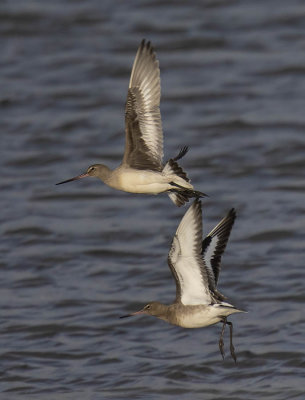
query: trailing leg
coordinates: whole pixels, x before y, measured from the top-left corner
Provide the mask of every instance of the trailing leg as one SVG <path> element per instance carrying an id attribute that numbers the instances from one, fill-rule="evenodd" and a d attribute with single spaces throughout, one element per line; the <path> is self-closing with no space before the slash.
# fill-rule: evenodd
<path id="1" fill-rule="evenodd" d="M 220 352 L 222 356 L 223 360 L 225 355 L 224 351 L 224 347 L 223 336 L 224 334 L 227 321 L 225 317 L 222 320 L 223 324 L 219 340 L 219 346 Z"/>
<path id="2" fill-rule="evenodd" d="M 177 188 L 176 191 L 178 193 L 182 193 L 190 198 L 199 197 L 209 197 L 205 193 L 198 191 L 186 188 L 174 182 L 170 182 L 170 185 L 174 188 L 170 190 L 174 191 L 175 189 L 174 190 L 175 186 Z"/>
<path id="3" fill-rule="evenodd" d="M 230 330 L 230 349 L 231 355 L 235 362 L 236 364 L 237 360 L 235 353 L 235 349 L 233 345 L 233 326 L 232 322 L 227 321 L 228 326 L 229 324 Z"/>

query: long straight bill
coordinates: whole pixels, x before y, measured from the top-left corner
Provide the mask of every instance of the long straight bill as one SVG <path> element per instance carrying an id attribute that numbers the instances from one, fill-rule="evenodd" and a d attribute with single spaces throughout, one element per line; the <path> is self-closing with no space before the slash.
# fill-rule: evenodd
<path id="1" fill-rule="evenodd" d="M 144 314 L 145 314 L 145 311 L 143 310 L 142 310 L 129 314 L 118 317 L 121 318 L 125 318 L 130 317 L 135 315 Z"/>
<path id="2" fill-rule="evenodd" d="M 55 184 L 58 185 L 66 183 L 77 180 L 83 178 L 87 177 L 90 175 L 87 173 L 82 174 L 80 175 L 69 179 L 58 183 Z"/>

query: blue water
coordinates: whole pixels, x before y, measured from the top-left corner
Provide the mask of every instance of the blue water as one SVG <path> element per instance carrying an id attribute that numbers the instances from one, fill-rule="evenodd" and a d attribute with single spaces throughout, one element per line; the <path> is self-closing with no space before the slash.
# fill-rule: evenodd
<path id="1" fill-rule="evenodd" d="M 304 398 L 304 248 L 305 52 L 305 7 L 302 1 L 160 1 L 15 1 L 0 2 L 0 56 L 1 200 L 0 282 L 1 302 L 0 324 L 1 373 L 0 398 L 63 399 L 185 399 L 280 400 Z M 160 62 L 162 85 L 161 113 L 163 118 L 165 159 L 174 156 L 184 144 L 191 148 L 181 163 L 197 189 L 210 195 L 203 202 L 204 229 L 206 233 L 234 206 L 238 214 L 224 258 L 219 287 L 231 303 L 249 311 L 231 317 L 234 327 L 234 342 L 238 359 L 237 365 L 230 359 L 227 333 L 225 339 L 226 360 L 222 360 L 218 348 L 219 326 L 187 331 L 148 317 L 120 320 L 119 316 L 139 309 L 151 299 L 169 303 L 175 298 L 175 288 L 167 263 L 167 255 L 173 235 L 186 209 L 174 207 L 166 195 L 156 196 L 133 195 L 112 190 L 96 180 L 88 179 L 56 187 L 55 183 L 84 172 L 90 164 L 101 161 L 115 168 L 121 160 L 124 147 L 124 107 L 131 68 L 137 48 L 143 37 L 153 42 Z"/>

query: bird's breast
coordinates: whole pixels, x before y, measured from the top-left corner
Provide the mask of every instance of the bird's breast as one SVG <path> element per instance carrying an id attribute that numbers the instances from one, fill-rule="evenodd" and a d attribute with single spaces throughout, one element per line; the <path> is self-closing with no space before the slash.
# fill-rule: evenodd
<path id="1" fill-rule="evenodd" d="M 113 179 L 109 182 L 107 182 L 108 185 L 122 191 L 134 193 L 144 193 L 157 194 L 164 191 L 168 190 L 169 186 L 165 177 L 161 173 L 152 171 L 131 169 L 121 169 L 113 174 Z"/>

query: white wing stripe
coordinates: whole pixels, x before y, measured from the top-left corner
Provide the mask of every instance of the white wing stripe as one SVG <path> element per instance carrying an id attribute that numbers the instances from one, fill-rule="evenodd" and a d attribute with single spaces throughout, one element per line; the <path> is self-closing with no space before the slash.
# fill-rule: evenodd
<path id="1" fill-rule="evenodd" d="M 206 291 L 202 284 L 202 279 L 200 271 L 200 267 L 196 261 L 193 257 L 180 257 L 178 262 L 175 267 L 176 267 L 177 274 L 180 281 L 181 289 L 181 302 L 185 305 L 191 305 L 202 304 L 202 300 L 206 304 L 206 297 L 205 293 Z"/>
<path id="2" fill-rule="evenodd" d="M 216 248 L 219 240 L 217 236 L 213 236 L 210 243 L 208 246 L 204 255 L 204 260 L 205 264 L 209 270 L 209 273 L 210 271 L 212 277 L 214 277 L 214 273 L 212 267 L 211 260 L 215 253 Z"/>
<path id="3" fill-rule="evenodd" d="M 201 256 L 202 224 L 201 201 L 195 200 L 184 216 L 180 223 L 173 241 L 169 255 L 171 267 L 175 270 L 181 290 L 181 296 L 180 300 L 184 305 L 211 304 L 211 297 L 208 285 L 207 271 Z"/>

